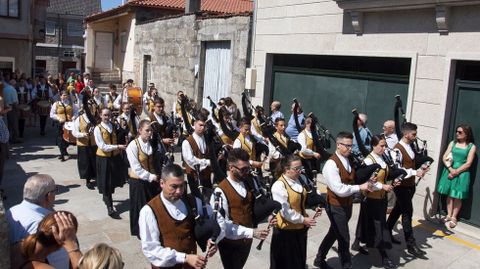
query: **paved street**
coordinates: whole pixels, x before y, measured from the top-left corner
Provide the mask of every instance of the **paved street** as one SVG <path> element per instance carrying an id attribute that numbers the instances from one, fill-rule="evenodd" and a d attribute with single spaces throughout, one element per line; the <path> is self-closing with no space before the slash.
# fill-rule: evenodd
<path id="1" fill-rule="evenodd" d="M 28 177 L 36 173 L 46 173 L 52 175 L 59 187 L 55 209 L 71 211 L 78 218 L 79 224 L 78 237 L 83 251 L 98 242 L 105 242 L 119 249 L 126 264 L 125 268 L 150 268 L 149 264 L 142 254 L 139 240 L 129 235 L 129 227 L 128 210 L 129 206 L 128 193 L 128 185 L 118 189 L 114 195 L 114 205 L 121 214 L 121 220 L 114 220 L 107 216 L 106 209 L 97 190 L 89 190 L 84 186 L 84 182 L 78 178 L 75 147 L 69 147 L 68 151 L 72 157 L 62 164 L 57 158 L 58 151 L 53 137 L 54 129 L 48 130 L 47 137 L 40 137 L 38 129 L 28 128 L 26 132 L 26 143 L 14 145 L 11 158 L 6 165 L 4 182 L 8 197 L 6 204 L 7 208 L 21 201 L 23 184 Z M 393 260 L 405 268 L 477 268 L 480 260 L 480 240 L 478 231 L 461 223 L 455 233 L 446 237 L 441 226 L 433 222 L 415 218 L 415 233 L 419 244 L 427 253 L 427 260 L 415 259 L 404 251 L 403 247 L 395 246 L 391 253 Z M 317 249 L 330 224 L 325 214 L 318 219 L 318 225 L 310 230 L 308 246 L 308 268 L 314 268 L 312 264 Z M 253 248 L 250 257 L 245 268 L 269 268 L 269 239 L 260 252 Z M 379 254 L 372 250 L 370 256 L 363 256 L 353 251 L 353 260 L 354 268 L 381 268 Z M 339 263 L 336 254 L 333 250 L 329 253 L 328 259 L 329 265 L 339 268 Z M 208 268 L 222 268 L 218 254 L 209 260 Z M 355 210 L 350 225 L 350 230 L 354 232 L 359 205 L 355 205 Z M 319 187 L 324 190 L 324 185 Z M 254 241 L 255 246 L 259 241 Z M 471 236 L 476 233 L 477 237 Z M 399 239 L 403 237 L 396 235 Z M 400 225 L 396 227 L 401 229 Z"/>

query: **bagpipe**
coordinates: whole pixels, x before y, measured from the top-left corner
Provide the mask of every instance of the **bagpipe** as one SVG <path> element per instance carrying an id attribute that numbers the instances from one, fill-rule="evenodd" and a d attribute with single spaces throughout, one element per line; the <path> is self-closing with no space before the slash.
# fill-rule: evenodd
<path id="1" fill-rule="evenodd" d="M 190 106 L 189 100 L 187 96 L 183 94 L 180 95 L 181 100 L 180 105 L 182 117 L 186 130 L 185 130 L 189 136 L 190 135 L 192 134 L 194 130 L 193 129 L 191 119 L 189 119 L 188 114 L 191 109 L 192 111 L 192 108 Z"/>
<path id="2" fill-rule="evenodd" d="M 211 109 L 212 117 L 215 122 L 219 122 L 219 119 L 217 115 L 218 111 L 217 113 L 217 104 L 212 100 L 210 96 L 207 96 L 207 98 L 209 101 L 209 102 Z"/>
<path id="3" fill-rule="evenodd" d="M 357 112 L 356 108 L 352 110 L 352 114 L 354 115 L 352 125 L 353 130 L 358 147 L 360 152 L 356 153 L 352 152 L 350 155 L 350 159 L 355 169 L 357 169 L 363 166 L 364 165 L 363 161 L 366 156 L 370 153 L 367 149 L 365 145 L 360 136 L 360 134 L 358 126 L 358 122 L 360 119 L 358 111 Z"/>
<path id="4" fill-rule="evenodd" d="M 253 222 L 255 227 L 260 223 L 266 219 L 275 210 L 281 210 L 281 204 L 273 199 L 268 195 L 268 191 L 265 187 L 261 185 L 261 183 L 258 179 L 256 174 L 252 170 L 244 182 L 246 187 L 246 188 L 252 192 L 254 197 L 253 214 Z"/>
<path id="5" fill-rule="evenodd" d="M 205 124 L 205 130 L 204 135 L 206 144 L 209 150 L 209 155 L 207 156 L 210 161 L 211 166 L 213 174 L 213 186 L 218 185 L 222 180 L 226 178 L 226 161 L 221 164 L 219 163 L 219 159 L 223 160 L 227 159 L 230 148 L 229 146 L 224 144 L 222 140 L 218 135 L 216 127 L 211 120 L 207 120 Z"/>
<path id="6" fill-rule="evenodd" d="M 317 172 L 318 171 L 314 170 L 314 175 L 313 179 L 308 178 L 305 173 L 305 169 L 302 169 L 299 181 L 305 190 L 306 190 L 307 194 L 305 206 L 306 208 L 315 209 L 320 207 L 321 208 L 325 208 L 327 204 L 326 199 L 325 197 L 317 192 L 316 177 Z"/>
<path id="7" fill-rule="evenodd" d="M 311 111 L 308 115 L 312 120 L 311 131 L 314 144 L 316 150 L 320 153 L 322 161 L 328 160 L 331 155 L 327 150 L 331 147 L 331 140 L 335 142 L 335 139 L 327 128 L 320 124 L 318 118 Z"/>
<path id="8" fill-rule="evenodd" d="M 200 177 L 199 165 L 195 165 L 195 179 L 198 184 L 198 192 L 192 192 L 193 196 L 198 198 L 201 200 L 202 210 L 202 215 L 198 215 L 195 201 L 192 206 L 193 207 L 192 211 L 194 215 L 195 221 L 195 225 L 194 232 L 196 240 L 201 249 L 205 252 L 207 250 L 207 246 L 208 240 L 216 241 L 214 240 L 221 234 L 221 229 L 216 219 L 218 210 L 218 206 L 220 198 L 220 193 L 213 194 L 215 198 L 215 209 L 214 213 L 211 218 L 208 215 L 208 209 L 207 198 L 212 194 L 211 190 L 207 190 L 207 189 L 203 187 L 201 182 Z M 208 195 L 207 192 L 211 192 Z"/>
<path id="9" fill-rule="evenodd" d="M 256 111 L 255 107 L 252 105 L 251 101 L 248 97 L 247 93 L 245 92 L 243 92 L 241 101 L 244 118 L 250 122 L 254 119 L 253 111 Z"/>
<path id="10" fill-rule="evenodd" d="M 420 139 L 418 136 L 411 145 L 411 147 L 415 154 L 415 169 L 419 169 L 423 166 L 428 164 L 429 167 L 434 160 L 429 155 L 428 157 L 427 141 Z M 395 96 L 396 101 L 394 106 L 394 110 L 395 132 L 400 140 L 403 136 L 401 130 L 401 126 L 407 122 L 406 118 L 405 113 L 400 95 Z M 400 114 L 404 121 L 400 124 Z M 419 146 L 419 141 L 423 145 Z"/>
<path id="11" fill-rule="evenodd" d="M 151 138 L 155 167 L 156 171 L 160 171 L 165 166 L 174 163 L 174 144 L 168 145 L 163 144 L 163 138 L 169 138 L 174 139 L 178 137 L 178 126 L 175 122 L 173 111 L 169 117 L 165 115 L 160 115 L 163 119 L 163 125 L 156 121 L 151 121 L 151 126 L 153 133 Z"/>
<path id="12" fill-rule="evenodd" d="M 233 141 L 238 137 L 239 133 L 230 122 L 225 122 L 225 116 L 229 117 L 227 109 L 222 108 L 218 110 L 218 118 L 220 127 L 224 135 L 230 139 L 233 145 Z"/>
<path id="13" fill-rule="evenodd" d="M 296 129 L 298 133 L 302 132 L 303 128 L 302 125 L 304 125 L 304 122 L 300 123 L 299 119 L 298 118 L 298 111 L 300 107 L 298 100 L 295 97 L 293 100 L 294 106 L 293 111 L 293 115 L 295 126 Z"/>

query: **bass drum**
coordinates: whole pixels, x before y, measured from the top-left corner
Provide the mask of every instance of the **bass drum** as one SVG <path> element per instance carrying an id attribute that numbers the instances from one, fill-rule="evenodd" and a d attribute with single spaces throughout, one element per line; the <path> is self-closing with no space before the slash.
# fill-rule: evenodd
<path id="1" fill-rule="evenodd" d="M 72 144 L 76 144 L 76 138 L 73 136 L 72 131 L 74 127 L 74 126 L 73 122 L 65 122 L 65 123 L 63 127 L 63 138 L 67 143 Z"/>
<path id="2" fill-rule="evenodd" d="M 137 114 L 137 115 L 141 115 L 142 113 L 143 108 L 142 103 L 142 89 L 139 87 L 131 87 L 127 89 L 128 99 L 128 103 L 132 105 L 134 107 Z"/>
<path id="3" fill-rule="evenodd" d="M 50 112 L 50 102 L 45 100 L 42 100 L 37 102 L 37 108 L 38 114 L 44 116 L 48 116 Z"/>

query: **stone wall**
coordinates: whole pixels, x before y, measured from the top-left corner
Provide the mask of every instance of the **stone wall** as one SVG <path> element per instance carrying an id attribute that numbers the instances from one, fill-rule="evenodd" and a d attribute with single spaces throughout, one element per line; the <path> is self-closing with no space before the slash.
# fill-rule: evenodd
<path id="1" fill-rule="evenodd" d="M 246 60 L 247 56 L 250 17 L 210 18 L 199 19 L 194 15 L 183 15 L 178 17 L 173 17 L 137 25 L 135 38 L 134 79 L 137 85 L 143 85 L 144 59 L 145 54 L 151 56 L 151 82 L 155 83 L 158 90 L 166 102 L 166 109 L 170 110 L 175 98 L 176 92 L 180 90 L 199 101 L 200 92 L 202 87 L 199 86 L 200 78 L 195 75 L 195 66 L 198 65 L 201 71 L 202 46 L 205 42 L 212 41 L 227 40 L 231 41 L 232 57 L 232 71 L 231 96 L 240 104 L 240 95 L 244 88 Z"/>
<path id="2" fill-rule="evenodd" d="M 8 232 L 9 230 L 7 221 L 6 216 L 6 211 L 3 204 L 3 200 L 1 196 L 0 199 L 0 257 L 2 257 L 0 260 L 0 268 L 10 268 L 10 246 Z"/>

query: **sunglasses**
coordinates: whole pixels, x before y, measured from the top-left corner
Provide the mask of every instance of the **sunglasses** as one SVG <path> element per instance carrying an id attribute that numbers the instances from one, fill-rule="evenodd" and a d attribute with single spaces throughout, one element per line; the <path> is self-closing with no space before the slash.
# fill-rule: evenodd
<path id="1" fill-rule="evenodd" d="M 348 149 L 350 149 L 354 146 L 351 144 L 340 143 L 338 144 L 342 145 Z"/>
<path id="2" fill-rule="evenodd" d="M 251 171 L 251 167 L 249 166 L 245 166 L 247 167 L 240 168 L 234 165 L 231 166 L 235 168 L 238 170 L 242 173 L 247 173 Z"/>

